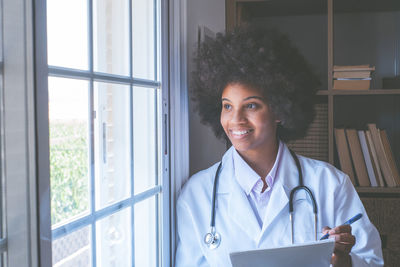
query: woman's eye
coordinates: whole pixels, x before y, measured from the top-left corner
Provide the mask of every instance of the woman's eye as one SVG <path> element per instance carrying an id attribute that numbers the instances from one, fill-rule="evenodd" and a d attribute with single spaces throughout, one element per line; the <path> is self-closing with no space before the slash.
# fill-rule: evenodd
<path id="1" fill-rule="evenodd" d="M 223 104 L 223 108 L 227 110 L 231 109 L 231 105 L 229 104 Z"/>
<path id="2" fill-rule="evenodd" d="M 249 109 L 254 109 L 258 106 L 254 103 L 249 103 L 249 105 L 248 103 L 246 107 Z"/>

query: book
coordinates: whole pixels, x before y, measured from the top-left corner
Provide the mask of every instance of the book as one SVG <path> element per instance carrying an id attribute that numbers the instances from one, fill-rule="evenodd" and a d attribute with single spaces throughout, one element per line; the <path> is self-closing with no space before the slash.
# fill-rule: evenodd
<path id="1" fill-rule="evenodd" d="M 371 186 L 373 187 L 377 187 L 378 185 L 377 180 L 375 174 L 375 172 L 369 150 L 366 139 L 365 132 L 362 130 L 357 131 L 358 135 L 362 151 L 367 171 Z"/>
<path id="2" fill-rule="evenodd" d="M 372 68 L 369 64 L 365 64 L 363 65 L 334 65 L 333 67 L 333 71 L 375 71 L 375 67 L 373 65 Z"/>
<path id="3" fill-rule="evenodd" d="M 334 71 L 333 76 L 333 78 L 370 78 L 371 76 L 371 71 Z"/>
<path id="4" fill-rule="evenodd" d="M 388 160 L 385 153 L 379 131 L 375 123 L 368 123 L 367 126 L 371 133 L 372 138 L 375 149 L 376 150 L 379 163 L 379 165 L 381 168 L 385 182 L 390 187 L 395 187 L 396 185 L 392 176 L 391 171 Z"/>
<path id="5" fill-rule="evenodd" d="M 389 142 L 386 130 L 382 129 L 384 130 L 379 130 L 381 139 L 382 139 L 382 143 L 383 145 L 384 151 L 388 160 L 389 165 L 392 173 L 392 176 L 396 185 L 396 186 L 400 186 L 400 177 L 399 172 L 397 168 L 393 153 Z"/>
<path id="6" fill-rule="evenodd" d="M 370 130 L 366 130 L 365 133 L 367 143 L 370 153 L 372 159 L 373 165 L 375 172 L 376 178 L 377 176 L 377 181 L 379 186 L 383 187 L 386 185 L 385 184 L 377 155 L 374 144 L 373 143 L 371 134 Z"/>
<path id="7" fill-rule="evenodd" d="M 337 79 L 333 81 L 333 89 L 337 89 L 344 90 L 342 89 L 349 90 L 368 90 L 370 87 L 371 80 L 365 79 L 355 79 L 337 80 Z"/>
<path id="8" fill-rule="evenodd" d="M 357 181 L 356 181 L 353 168 L 350 154 L 346 136 L 344 128 L 335 128 L 334 130 L 336 145 L 337 151 L 338 153 L 341 170 L 348 175 L 350 179 L 354 186 L 357 186 Z"/>
<path id="9" fill-rule="evenodd" d="M 345 130 L 350 150 L 351 155 L 353 162 L 356 175 L 359 185 L 363 187 L 367 187 L 371 185 L 368 177 L 368 174 L 363 155 L 361 148 L 360 142 L 358 137 L 357 130 L 353 129 L 347 129 Z"/>

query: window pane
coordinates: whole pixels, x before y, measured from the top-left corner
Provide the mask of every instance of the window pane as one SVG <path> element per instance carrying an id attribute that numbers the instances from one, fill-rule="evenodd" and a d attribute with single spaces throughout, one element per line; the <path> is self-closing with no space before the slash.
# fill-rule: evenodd
<path id="1" fill-rule="evenodd" d="M 95 162 L 96 184 L 96 208 L 98 209 L 126 198 L 130 196 L 131 188 L 131 145 L 130 98 L 130 86 L 106 83 L 95 83 L 94 97 L 96 117 L 94 122 L 95 128 Z"/>
<path id="2" fill-rule="evenodd" d="M 59 66 L 71 68 L 84 69 L 88 69 L 88 29 L 87 22 L 88 20 L 87 1 L 77 0 L 47 0 L 47 11 L 48 61 L 49 65 Z"/>
<path id="3" fill-rule="evenodd" d="M 144 266 L 151 267 L 156 266 L 158 257 L 157 230 L 156 201 L 156 196 L 154 196 L 135 204 L 134 215 L 135 246 L 135 266 Z"/>
<path id="4" fill-rule="evenodd" d="M 61 78 L 49 77 L 49 117 L 50 139 L 50 166 L 51 188 L 51 210 L 52 224 L 64 222 L 89 210 L 89 142 L 88 138 L 89 134 L 88 125 L 89 125 L 88 112 L 88 82 L 84 81 Z"/>
<path id="5" fill-rule="evenodd" d="M 155 75 L 154 71 L 155 67 L 154 60 L 155 62 L 155 22 L 155 9 L 153 0 L 132 0 L 132 13 L 133 19 L 132 23 L 133 39 L 133 77 L 153 80 Z"/>
<path id="6" fill-rule="evenodd" d="M 94 7 L 94 71 L 124 75 L 129 75 L 129 1 L 125 0 L 99 0 L 93 1 Z"/>
<path id="7" fill-rule="evenodd" d="M 96 223 L 96 250 L 97 266 L 106 267 L 112 267 L 116 266 L 121 267 L 125 267 L 132 266 L 132 244 L 131 221 L 131 208 L 127 208 L 101 220 Z M 136 265 L 139 266 L 147 266 L 145 265 Z"/>
<path id="8" fill-rule="evenodd" d="M 135 194 L 139 193 L 154 186 L 156 184 L 157 174 L 158 139 L 157 127 L 158 107 L 158 93 L 159 95 L 158 89 L 134 87 L 133 90 L 133 122 L 134 154 L 134 190 Z"/>
<path id="9" fill-rule="evenodd" d="M 4 92 L 3 91 L 3 35 L 2 31 L 3 27 L 3 8 L 2 1 L 0 1 L 0 154 L 2 155 L 0 159 L 0 239 L 5 237 L 5 219 L 4 215 L 5 209 L 4 203 L 5 198 L 4 173 L 4 159 L 3 154 L 4 156 L 4 125 L 3 116 L 4 112 L 3 97 Z M 3 266 L 3 253 L 0 253 L 0 267 Z"/>
<path id="10" fill-rule="evenodd" d="M 0 267 L 4 267 L 7 266 L 6 263 L 6 253 L 4 252 L 0 254 Z"/>
<path id="11" fill-rule="evenodd" d="M 67 235 L 56 240 L 52 240 L 52 261 L 53 267 L 64 267 L 91 266 L 91 253 L 92 249 L 91 240 L 91 228 L 92 227 L 88 226 L 73 232 Z"/>

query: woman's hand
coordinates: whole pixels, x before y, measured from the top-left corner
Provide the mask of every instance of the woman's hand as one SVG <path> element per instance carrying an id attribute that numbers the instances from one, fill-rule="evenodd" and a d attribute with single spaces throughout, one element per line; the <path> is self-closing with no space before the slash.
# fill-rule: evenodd
<path id="1" fill-rule="evenodd" d="M 356 241 L 355 236 L 351 234 L 351 225 L 342 225 L 332 229 L 328 227 L 323 227 L 323 234 L 329 233 L 329 238 L 334 238 L 335 240 L 334 252 L 331 261 L 332 266 L 341 266 L 345 267 L 350 266 L 348 267 L 352 267 L 351 258 L 349 254 Z"/>

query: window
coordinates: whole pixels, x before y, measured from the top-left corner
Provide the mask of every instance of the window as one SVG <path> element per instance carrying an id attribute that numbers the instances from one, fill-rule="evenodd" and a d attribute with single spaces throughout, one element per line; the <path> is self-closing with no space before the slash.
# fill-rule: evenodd
<path id="1" fill-rule="evenodd" d="M 0 3 L 0 152 L 1 156 L 0 165 L 0 267 L 5 266 L 6 246 L 5 225 L 5 207 L 4 200 L 5 202 L 4 179 L 4 139 L 3 141 L 4 135 L 4 119 L 3 114 L 4 110 L 3 99 L 4 95 L 3 94 L 3 42 L 2 38 L 3 36 L 2 32 L 3 26 L 3 16 L 2 18 L 3 10 L 3 5 L 1 0 Z"/>
<path id="2" fill-rule="evenodd" d="M 48 93 L 50 185 L 51 185 L 52 266 L 160 266 L 164 243 L 169 247 L 169 241 L 162 238 L 164 231 L 168 231 L 168 223 L 169 210 L 164 211 L 165 202 L 169 203 L 169 194 L 165 190 L 166 176 L 165 129 L 167 104 L 163 101 L 165 92 L 161 65 L 162 61 L 161 24 L 163 18 L 160 0 L 47 0 Z"/>

